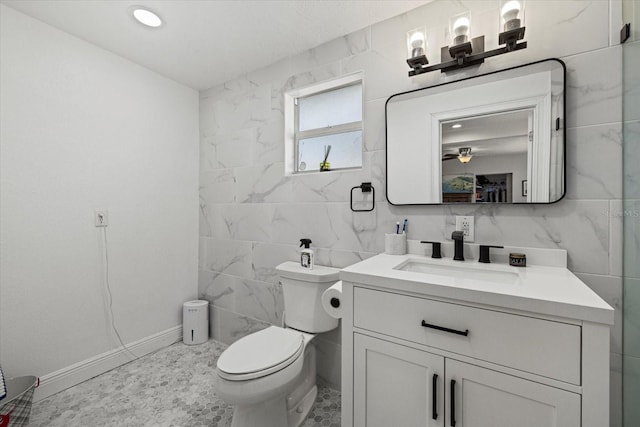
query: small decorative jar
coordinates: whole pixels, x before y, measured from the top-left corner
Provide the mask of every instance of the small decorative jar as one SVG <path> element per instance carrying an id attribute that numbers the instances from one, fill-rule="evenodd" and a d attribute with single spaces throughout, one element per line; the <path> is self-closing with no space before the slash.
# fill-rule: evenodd
<path id="1" fill-rule="evenodd" d="M 509 256 L 509 264 L 510 266 L 519 267 L 526 267 L 526 255 L 521 253 L 510 253 Z"/>

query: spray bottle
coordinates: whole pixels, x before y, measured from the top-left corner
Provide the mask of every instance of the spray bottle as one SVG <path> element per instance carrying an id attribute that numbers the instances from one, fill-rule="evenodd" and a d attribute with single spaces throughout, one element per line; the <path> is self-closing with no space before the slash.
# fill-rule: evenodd
<path id="1" fill-rule="evenodd" d="M 301 267 L 308 269 L 313 269 L 314 263 L 314 251 L 309 248 L 312 242 L 309 238 L 304 238 L 299 240 L 301 242 L 300 246 L 305 248 L 301 250 L 300 263 Z"/>

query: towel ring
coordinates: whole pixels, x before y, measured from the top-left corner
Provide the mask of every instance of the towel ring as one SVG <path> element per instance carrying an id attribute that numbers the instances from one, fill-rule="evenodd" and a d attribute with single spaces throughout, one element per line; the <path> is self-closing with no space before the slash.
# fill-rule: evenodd
<path id="1" fill-rule="evenodd" d="M 364 182 L 358 186 L 352 187 L 350 194 L 350 209 L 354 212 L 369 212 L 374 210 L 375 206 L 375 189 L 370 182 Z M 354 190 L 360 188 L 364 194 L 365 193 L 372 192 L 372 205 L 370 209 L 354 209 L 353 202 L 353 194 Z"/>

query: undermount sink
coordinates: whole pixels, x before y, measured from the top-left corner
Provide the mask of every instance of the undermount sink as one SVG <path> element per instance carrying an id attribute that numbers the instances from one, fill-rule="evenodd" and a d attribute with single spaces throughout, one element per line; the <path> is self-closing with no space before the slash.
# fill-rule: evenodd
<path id="1" fill-rule="evenodd" d="M 493 266 L 489 265 L 477 266 L 472 266 L 461 262 L 455 265 L 439 264 L 420 259 L 409 259 L 393 268 L 397 270 L 426 274 L 432 276 L 438 276 L 445 277 L 449 279 L 459 279 L 475 281 L 489 282 L 495 284 L 509 284 L 514 285 L 519 282 L 519 276 L 517 272 L 505 270 L 503 266 Z"/>

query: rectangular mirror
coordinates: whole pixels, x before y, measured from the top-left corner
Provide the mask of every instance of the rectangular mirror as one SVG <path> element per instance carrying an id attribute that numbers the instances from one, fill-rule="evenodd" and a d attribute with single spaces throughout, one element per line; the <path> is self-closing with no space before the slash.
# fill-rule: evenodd
<path id="1" fill-rule="evenodd" d="M 394 95 L 386 101 L 387 200 L 393 205 L 456 203 L 553 203 L 564 197 L 565 183 L 565 67 L 563 61 L 551 59 L 501 71 Z"/>

